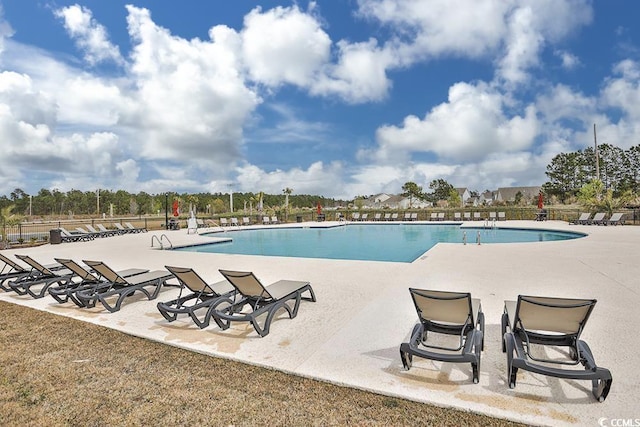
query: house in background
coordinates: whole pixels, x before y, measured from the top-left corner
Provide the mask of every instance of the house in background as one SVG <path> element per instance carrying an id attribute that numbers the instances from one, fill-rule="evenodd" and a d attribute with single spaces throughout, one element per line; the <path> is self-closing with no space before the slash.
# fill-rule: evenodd
<path id="1" fill-rule="evenodd" d="M 464 188 L 455 188 L 455 189 L 458 193 L 461 199 L 462 205 L 467 205 L 468 201 L 472 198 L 470 191 L 466 187 Z"/>
<path id="2" fill-rule="evenodd" d="M 502 187 L 497 189 L 494 201 L 498 202 L 515 203 L 518 198 L 528 204 L 533 202 L 533 201 L 537 200 L 539 193 L 541 190 L 541 186 L 532 186 L 528 187 Z"/>
<path id="3" fill-rule="evenodd" d="M 483 192 L 479 196 L 478 200 L 478 204 L 481 205 L 492 205 L 495 199 L 496 195 L 497 192 L 487 190 Z"/>
<path id="4" fill-rule="evenodd" d="M 409 209 L 411 204 L 411 208 L 424 208 L 432 206 L 430 202 L 414 199 L 412 201 L 407 197 L 400 195 L 392 195 L 381 193 L 368 198 L 363 201 L 363 209 Z"/>

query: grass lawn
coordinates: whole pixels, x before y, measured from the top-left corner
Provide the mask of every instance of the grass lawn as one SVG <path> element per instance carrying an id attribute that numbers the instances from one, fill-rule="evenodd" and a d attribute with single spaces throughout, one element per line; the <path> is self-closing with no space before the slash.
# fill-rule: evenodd
<path id="1" fill-rule="evenodd" d="M 131 336 L 103 327 L 0 301 L 0 425 L 75 426 L 138 425 L 324 425 L 465 425 L 504 426 L 517 424 L 472 413 L 427 405 L 356 390 L 192 352 Z"/>

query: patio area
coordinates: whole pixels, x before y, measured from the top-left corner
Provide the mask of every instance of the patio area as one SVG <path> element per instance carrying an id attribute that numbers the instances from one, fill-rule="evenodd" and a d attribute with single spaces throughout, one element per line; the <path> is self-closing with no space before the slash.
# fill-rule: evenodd
<path id="1" fill-rule="evenodd" d="M 187 229 L 124 235 L 90 241 L 2 251 L 4 255 L 27 254 L 44 263 L 52 262 L 55 256 L 76 259 L 103 260 L 115 269 L 138 267 L 158 270 L 167 265 L 191 267 L 210 283 L 221 279 L 218 268 L 252 271 L 266 284 L 282 279 L 311 281 L 318 302 L 302 302 L 297 318 L 290 320 L 284 314 L 272 324 L 270 334 L 261 339 L 249 324 L 235 324 L 224 332 L 214 325 L 200 331 L 187 317 L 168 324 L 156 309 L 156 303 L 177 296 L 177 288 L 165 288 L 156 301 L 134 298 L 113 315 L 102 308 L 81 309 L 70 303 L 61 305 L 49 297 L 37 300 L 10 293 L 0 293 L 1 300 L 83 320 L 181 348 L 383 394 L 443 406 L 454 407 L 531 424 L 560 425 L 596 425 L 600 419 L 638 419 L 640 345 L 631 327 L 640 317 L 637 311 L 640 300 L 640 265 L 638 258 L 640 243 L 640 226 L 577 226 L 558 221 L 507 221 L 497 224 L 501 227 L 537 228 L 586 232 L 589 236 L 574 240 L 536 243 L 486 244 L 439 244 L 412 263 L 397 263 L 196 253 L 159 250 L 157 242 L 164 234 L 174 246 L 196 244 L 226 235 L 217 233 L 212 237 L 187 233 Z M 598 364 L 611 370 L 615 382 L 605 403 L 597 403 L 590 392 L 591 383 L 556 379 L 520 371 L 517 388 L 509 389 L 506 383 L 506 358 L 501 351 L 500 319 L 504 300 L 515 300 L 519 294 L 598 299 L 597 304 L 582 336 L 592 349 Z M 407 341 L 417 317 L 408 291 L 409 287 L 471 292 L 474 298 L 480 298 L 487 323 L 479 384 L 473 384 L 469 364 L 454 365 L 415 359 L 412 370 L 404 372 L 398 350 L 401 342 Z M 318 223 L 304 223 L 300 226 L 318 226 Z"/>

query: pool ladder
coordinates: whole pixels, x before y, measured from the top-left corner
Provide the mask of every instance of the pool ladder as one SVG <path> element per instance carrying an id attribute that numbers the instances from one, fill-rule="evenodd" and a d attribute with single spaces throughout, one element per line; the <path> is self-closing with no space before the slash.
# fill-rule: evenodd
<path id="1" fill-rule="evenodd" d="M 169 245 L 169 249 L 170 249 L 174 248 L 170 240 L 166 235 L 167 234 L 162 234 L 159 239 L 157 235 L 153 235 L 151 239 L 151 247 L 154 247 L 154 241 L 157 241 L 159 245 L 161 250 L 165 249 L 164 248 L 163 241 L 165 238 Z"/>
<path id="2" fill-rule="evenodd" d="M 485 219 L 484 224 L 484 228 L 490 228 L 495 229 L 496 227 L 496 219 L 492 218 L 493 219 Z"/>
<path id="3" fill-rule="evenodd" d="M 479 230 L 477 233 L 476 240 L 476 244 L 479 245 L 481 244 L 481 234 Z M 467 245 L 467 235 L 466 231 L 463 231 L 463 238 L 462 236 L 463 245 Z"/>

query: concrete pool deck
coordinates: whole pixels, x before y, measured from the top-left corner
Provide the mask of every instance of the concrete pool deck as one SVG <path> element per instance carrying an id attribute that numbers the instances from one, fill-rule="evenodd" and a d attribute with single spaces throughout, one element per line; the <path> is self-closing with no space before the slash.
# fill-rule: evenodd
<path id="1" fill-rule="evenodd" d="M 640 320 L 640 226 L 580 226 L 558 221 L 507 221 L 496 224 L 501 227 L 536 228 L 585 232 L 588 236 L 575 240 L 534 243 L 488 244 L 439 244 L 412 263 L 397 263 L 216 254 L 160 250 L 151 247 L 152 236 L 167 235 L 173 245 L 190 245 L 225 235 L 217 234 L 212 237 L 188 234 L 186 230 L 154 232 L 110 237 L 91 241 L 2 251 L 3 255 L 27 254 L 46 264 L 56 257 L 102 260 L 116 269 L 135 267 L 159 269 L 167 265 L 192 267 L 208 282 L 220 280 L 219 268 L 252 271 L 266 284 L 281 279 L 310 280 L 317 297 L 317 303 L 303 301 L 297 317 L 290 321 L 283 311 L 266 337 L 260 338 L 250 325 L 239 323 L 224 332 L 214 325 L 200 331 L 187 317 L 168 324 L 156 310 L 156 303 L 177 296 L 177 288 L 165 288 L 154 301 L 134 297 L 124 303 L 120 311 L 112 314 L 100 307 L 82 310 L 71 303 L 59 304 L 49 296 L 36 300 L 9 292 L 0 294 L 2 300 L 82 320 L 175 346 L 342 385 L 431 404 L 462 409 L 531 424 L 558 425 L 611 425 L 612 419 L 640 419 L 637 402 L 640 398 L 640 345 L 635 328 Z M 516 389 L 506 386 L 506 357 L 501 351 L 500 319 L 504 300 L 515 300 L 519 294 L 598 299 L 582 337 L 591 347 L 598 364 L 611 370 L 614 381 L 606 402 L 598 404 L 591 394 L 591 382 L 556 379 L 520 371 Z M 415 359 L 411 371 L 403 371 L 398 351 L 400 343 L 407 341 L 417 317 L 407 288 L 411 287 L 472 292 L 473 298 L 481 298 L 486 320 L 486 332 L 479 384 L 472 384 L 469 364 L 451 364 Z M 313 226 L 319 223 L 295 224 Z"/>

